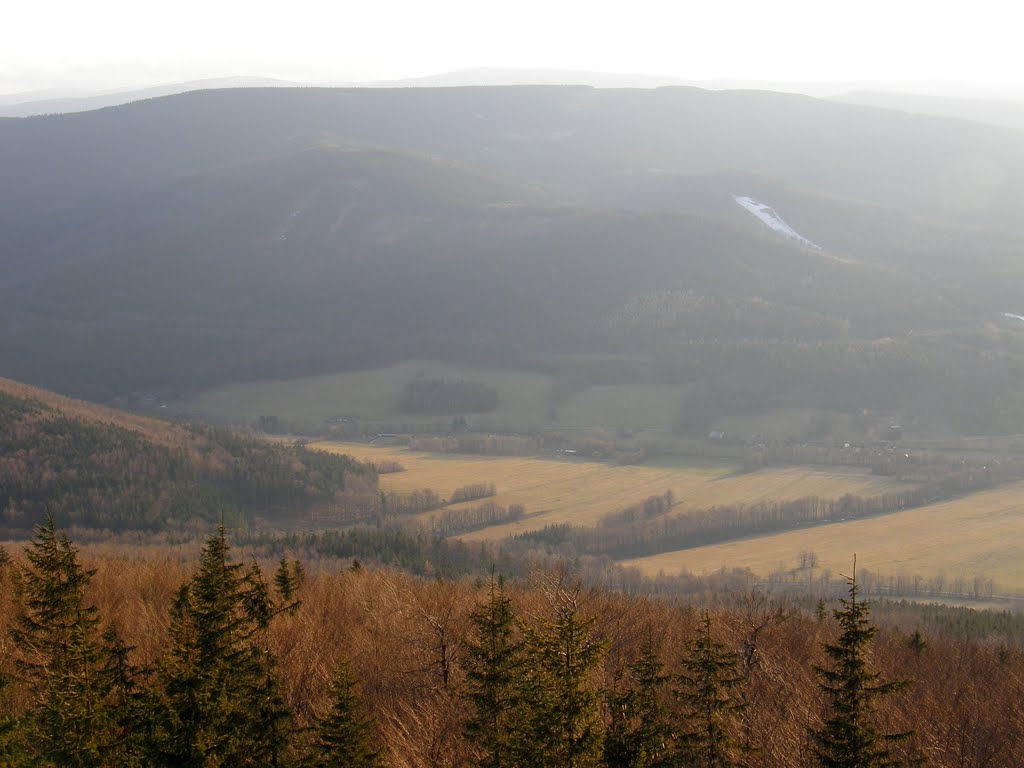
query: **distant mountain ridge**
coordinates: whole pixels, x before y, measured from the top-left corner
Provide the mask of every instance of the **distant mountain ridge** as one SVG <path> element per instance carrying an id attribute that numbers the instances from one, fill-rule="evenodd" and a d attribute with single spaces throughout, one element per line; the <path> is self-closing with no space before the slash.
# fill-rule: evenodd
<path id="1" fill-rule="evenodd" d="M 1024 99 L 990 98 L 969 98 L 907 93 L 868 91 L 851 91 L 832 96 L 833 100 L 845 103 L 924 115 L 960 119 L 1018 130 L 1024 130 Z"/>
<path id="2" fill-rule="evenodd" d="M 57 90 L 58 95 L 52 95 L 53 91 L 30 92 L 23 94 L 13 94 L 0 98 L 0 118 L 19 118 L 35 116 L 74 113 L 127 104 L 136 101 L 199 90 L 256 87 L 303 87 L 308 84 L 263 77 L 228 77 L 183 82 L 137 88 L 124 88 L 96 93 L 65 94 Z"/>
<path id="3" fill-rule="evenodd" d="M 0 121 L 0 223 L 5 239 L 0 261 L 0 373 L 100 401 L 140 389 L 179 393 L 244 379 L 292 377 L 372 367 L 417 357 L 560 372 L 572 356 L 630 358 L 632 367 L 600 373 L 606 383 L 654 382 L 677 386 L 709 413 L 814 405 L 849 410 L 900 408 L 934 415 L 954 385 L 972 391 L 958 420 L 975 428 L 1013 425 L 1021 359 L 1019 328 L 999 325 L 1018 300 L 1024 232 L 1024 139 L 1008 129 L 767 92 L 714 92 L 685 87 L 604 90 L 581 86 L 340 89 L 305 88 L 204 90 L 77 114 Z M 735 203 L 746 196 L 769 208 L 821 252 L 770 230 Z"/>
<path id="4" fill-rule="evenodd" d="M 977 114 L 967 118 L 1006 126 L 1002 119 L 991 121 L 980 116 L 988 113 L 997 116 L 1005 103 L 1017 97 L 1004 91 L 940 82 L 862 82 L 774 81 L 736 78 L 696 79 L 647 73 L 629 73 L 547 68 L 476 67 L 406 78 L 360 81 L 331 79 L 327 81 L 295 81 L 263 76 L 216 77 L 150 86 L 129 86 L 92 92 L 85 89 L 55 88 L 0 95 L 0 118 L 72 113 L 128 103 L 139 100 L 199 90 L 250 87 L 404 88 L 554 85 L 578 85 L 608 89 L 636 88 L 645 89 L 669 86 L 684 86 L 712 90 L 755 90 L 797 94 L 904 111 L 917 111 L 940 116 L 962 116 L 947 107 L 955 102 L 970 106 Z M 906 109 L 906 100 L 916 100 L 920 103 L 946 104 L 945 108 Z"/>
<path id="5" fill-rule="evenodd" d="M 107 190 L 157 183 L 173 175 L 240 162 L 308 144 L 325 131 L 349 144 L 386 147 L 449 158 L 499 174 L 579 194 L 609 181 L 609 176 L 631 170 L 704 171 L 734 168 L 769 176 L 789 185 L 898 208 L 912 213 L 1019 227 L 1016 203 L 1024 188 L 1024 147 L 1015 132 L 957 121 L 918 117 L 779 93 L 702 91 L 698 89 L 606 90 L 569 86 L 523 87 L 407 89 L 247 89 L 199 91 L 85 113 L 0 122 L 0 159 L 6 171 L 0 190 L 0 205 L 17 212 L 19 201 L 38 206 L 58 203 L 75 192 L 92 197 Z"/>

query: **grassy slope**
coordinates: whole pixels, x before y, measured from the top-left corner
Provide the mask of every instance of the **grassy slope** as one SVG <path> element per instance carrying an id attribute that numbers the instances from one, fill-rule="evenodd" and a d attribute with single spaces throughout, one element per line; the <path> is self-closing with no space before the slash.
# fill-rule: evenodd
<path id="1" fill-rule="evenodd" d="M 627 385 L 608 385 L 593 387 L 572 395 L 557 409 L 558 426 L 562 428 L 600 426 L 612 427 L 623 426 L 635 428 L 672 428 L 683 401 L 683 394 L 681 388 L 665 386 Z"/>
<path id="2" fill-rule="evenodd" d="M 334 416 L 347 415 L 388 424 L 430 424 L 450 422 L 452 417 L 399 413 L 398 404 L 404 385 L 421 370 L 431 377 L 456 377 L 493 384 L 499 392 L 499 407 L 491 413 L 469 415 L 471 422 L 478 426 L 515 425 L 522 429 L 542 425 L 552 386 L 551 378 L 547 375 L 473 366 L 459 366 L 433 362 L 408 361 L 397 365 L 376 369 L 277 381 L 266 380 L 229 385 L 206 391 L 187 404 L 188 409 L 205 418 L 236 423 L 250 423 L 262 415 L 275 415 L 285 421 L 314 426 Z"/>
<path id="3" fill-rule="evenodd" d="M 342 415 L 380 426 L 382 431 L 410 426 L 447 426 L 451 417 L 400 413 L 397 407 L 402 388 L 408 380 L 422 370 L 430 376 L 447 376 L 491 383 L 498 388 L 500 401 L 497 411 L 467 416 L 475 428 L 505 428 L 527 431 L 546 426 L 569 433 L 595 427 L 672 430 L 684 404 L 684 390 L 679 387 L 636 384 L 594 386 L 570 395 L 556 408 L 557 419 L 548 425 L 546 411 L 555 382 L 551 375 L 515 370 L 414 360 L 383 368 L 284 380 L 269 379 L 226 385 L 202 392 L 184 403 L 185 411 L 218 423 L 251 424 L 264 415 L 275 415 L 285 423 L 311 429 L 321 425 L 325 420 Z M 757 416 L 740 416 L 720 420 L 713 425 L 732 435 L 760 435 L 769 440 L 803 436 L 814 419 L 824 414 L 830 426 L 847 439 L 861 435 L 848 414 L 811 409 L 777 408 Z"/>

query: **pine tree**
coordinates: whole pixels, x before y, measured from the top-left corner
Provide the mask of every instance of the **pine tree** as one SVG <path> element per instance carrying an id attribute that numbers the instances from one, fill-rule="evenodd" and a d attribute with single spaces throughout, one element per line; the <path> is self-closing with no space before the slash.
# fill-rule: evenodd
<path id="1" fill-rule="evenodd" d="M 6 705 L 0 711 L 0 766 L 17 766 L 21 752 L 16 741 L 19 723 L 15 716 L 6 711 Z M 5 690 L 9 684 L 7 677 L 0 672 L 0 706 L 6 704 Z"/>
<path id="2" fill-rule="evenodd" d="M 464 726 L 467 737 L 482 753 L 476 764 L 484 768 L 510 768 L 515 765 L 516 726 L 515 714 L 521 703 L 518 689 L 522 670 L 522 643 L 516 638 L 515 615 L 511 601 L 500 582 L 496 582 L 492 574 L 487 601 L 474 609 L 469 616 L 474 631 L 465 646 L 466 696 L 474 710 Z"/>
<path id="3" fill-rule="evenodd" d="M 818 623 L 824 623 L 827 617 L 827 605 L 824 598 L 819 598 L 816 604 L 815 611 L 815 618 Z"/>
<path id="4" fill-rule="evenodd" d="M 683 662 L 683 671 L 676 679 L 682 686 L 674 693 L 683 705 L 684 727 L 678 739 L 679 754 L 684 764 L 696 768 L 732 768 L 737 765 L 737 754 L 740 750 L 730 732 L 735 717 L 743 705 L 732 693 L 743 681 L 737 670 L 738 656 L 712 637 L 710 613 L 705 611 L 698 635 L 689 646 L 687 655 Z"/>
<path id="5" fill-rule="evenodd" d="M 7 665 L 4 658 L 0 664 L 0 766 L 16 765 L 16 759 L 19 753 L 16 742 L 19 723 L 18 718 L 9 710 L 6 692 L 10 682 L 4 671 Z M 11 562 L 10 557 L 6 549 L 0 546 L 0 588 L 6 589 L 7 568 Z"/>
<path id="6" fill-rule="evenodd" d="M 535 626 L 525 622 L 520 624 L 525 640 L 527 674 L 523 680 L 523 721 L 524 731 L 516 764 L 520 766 L 587 768 L 601 766 L 604 730 L 600 714 L 601 693 L 591 683 L 592 674 L 607 653 L 607 642 L 596 638 L 594 630 L 599 617 L 582 615 L 580 585 L 566 586 L 562 575 L 544 584 L 543 589 L 554 612 L 554 617 L 538 617 Z"/>
<path id="7" fill-rule="evenodd" d="M 310 768 L 377 768 L 382 765 L 379 752 L 372 747 L 373 725 L 360 694 L 358 682 L 351 672 L 347 660 L 342 660 L 330 686 L 331 707 L 318 726 L 311 757 L 307 763 Z"/>
<path id="8" fill-rule="evenodd" d="M 922 634 L 919 629 L 915 629 L 908 641 L 909 646 L 916 656 L 920 656 L 928 647 L 929 644 L 927 640 Z"/>
<path id="9" fill-rule="evenodd" d="M 124 746 L 116 718 L 110 705 L 111 681 L 104 673 L 104 651 L 97 637 L 99 621 L 96 608 L 85 601 L 85 589 L 94 572 L 84 569 L 78 561 L 78 551 L 63 532 L 58 531 L 51 516 L 36 528 L 36 535 L 26 548 L 27 565 L 16 574 L 16 591 L 20 599 L 19 613 L 10 635 L 19 653 L 17 665 L 36 693 L 36 700 L 24 723 L 26 744 L 35 761 L 70 768 L 87 768 L 120 764 Z"/>
<path id="10" fill-rule="evenodd" d="M 147 717 L 144 693 L 137 683 L 140 672 L 129 661 L 130 648 L 121 640 L 113 624 L 109 624 L 104 631 L 101 640 L 101 661 L 100 674 L 108 694 L 109 722 L 113 725 L 111 743 L 112 755 L 116 758 L 112 763 L 122 768 L 131 768 L 142 765 L 142 747 L 139 736 L 143 730 Z"/>
<path id="11" fill-rule="evenodd" d="M 279 566 L 275 573 L 274 582 L 278 592 L 283 600 L 287 602 L 291 601 L 304 582 L 304 571 L 300 562 L 296 560 L 289 563 L 286 558 L 282 557 L 279 562 Z"/>
<path id="12" fill-rule="evenodd" d="M 667 768 L 674 765 L 671 752 L 671 729 L 661 697 L 670 676 L 664 673 L 653 641 L 653 632 L 649 629 L 638 656 L 629 666 L 631 684 L 625 691 L 608 695 L 608 703 L 611 716 L 604 747 L 605 765 L 609 768 Z"/>
<path id="13" fill-rule="evenodd" d="M 848 598 L 840 599 L 841 607 L 832 612 L 842 630 L 837 642 L 824 644 L 823 649 L 831 662 L 828 667 L 814 667 L 823 680 L 819 684 L 829 700 L 829 715 L 822 728 L 811 732 L 816 759 L 823 768 L 882 768 L 904 764 L 892 754 L 890 746 L 909 737 L 910 733 L 880 733 L 875 723 L 873 702 L 880 697 L 895 692 L 908 685 L 908 681 L 899 680 L 881 683 L 879 674 L 869 671 L 868 656 L 870 645 L 878 630 L 869 620 L 869 603 L 857 600 L 859 590 L 855 575 L 849 578 Z"/>
<path id="14" fill-rule="evenodd" d="M 225 531 L 222 525 L 203 547 L 198 572 L 178 590 L 171 611 L 171 647 L 159 665 L 150 746 L 152 764 L 185 768 L 280 766 L 289 736 L 289 712 L 274 676 L 275 660 L 266 646 L 264 633 L 272 618 L 296 604 L 274 605 L 256 563 L 246 569 L 230 560 Z"/>

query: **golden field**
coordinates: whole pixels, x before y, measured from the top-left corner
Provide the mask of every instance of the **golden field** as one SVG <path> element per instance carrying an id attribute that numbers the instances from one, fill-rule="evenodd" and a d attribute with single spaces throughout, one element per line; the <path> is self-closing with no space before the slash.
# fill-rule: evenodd
<path id="1" fill-rule="evenodd" d="M 949 578 L 982 576 L 993 580 L 997 588 L 1011 593 L 1024 590 L 1024 483 L 1016 483 L 945 502 L 869 519 L 837 523 L 625 561 L 624 565 L 639 567 L 646 574 L 713 571 L 725 564 L 731 567 L 747 567 L 761 576 L 777 570 L 794 568 L 802 551 L 814 551 L 820 568 L 846 573 L 856 552 L 859 566 L 883 574 L 945 575 Z"/>
<path id="2" fill-rule="evenodd" d="M 495 483 L 497 494 L 492 500 L 501 505 L 523 504 L 527 515 L 515 523 L 489 527 L 463 536 L 467 540 L 498 539 L 562 522 L 584 527 L 597 524 L 603 517 L 671 489 L 677 500 L 677 511 L 771 499 L 782 500 L 813 496 L 836 498 L 844 494 L 875 495 L 900 486 L 895 481 L 856 471 L 824 471 L 805 467 L 770 469 L 733 476 L 734 467 L 666 461 L 626 466 L 576 459 L 552 459 L 537 457 L 496 457 L 426 453 L 403 448 L 351 443 L 319 442 L 310 447 L 343 453 L 368 462 L 398 461 L 407 471 L 380 475 L 380 487 L 387 492 L 405 492 L 428 488 L 446 499 L 456 487 L 477 483 Z M 451 507 L 479 505 L 478 500 Z"/>

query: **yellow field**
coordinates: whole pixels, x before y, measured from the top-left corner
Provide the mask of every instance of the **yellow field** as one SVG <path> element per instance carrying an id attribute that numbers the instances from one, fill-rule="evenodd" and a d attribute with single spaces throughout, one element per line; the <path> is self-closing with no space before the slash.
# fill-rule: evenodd
<path id="1" fill-rule="evenodd" d="M 494 457 L 430 454 L 401 448 L 372 446 L 363 444 L 321 442 L 313 447 L 345 453 L 366 461 L 398 460 L 407 471 L 380 476 L 382 490 L 400 492 L 429 488 L 445 498 L 457 487 L 474 483 L 495 483 L 498 493 L 492 500 L 504 506 L 515 503 L 525 505 L 527 517 L 514 523 L 491 527 L 462 536 L 467 540 L 496 539 L 560 523 L 584 526 L 596 524 L 602 517 L 670 489 L 679 503 L 678 510 L 769 499 L 791 499 L 816 495 L 832 499 L 847 493 L 873 495 L 896 487 L 895 481 L 858 472 L 822 471 L 806 468 L 769 469 L 730 477 L 733 468 L 664 462 L 632 466 L 618 466 L 596 461 L 547 459 L 535 457 Z M 481 502 L 466 502 L 464 506 L 473 506 Z"/>
<path id="2" fill-rule="evenodd" d="M 981 576 L 993 579 L 998 590 L 1024 591 L 1024 483 L 1017 483 L 967 497 L 877 518 L 833 524 L 627 561 L 622 564 L 635 566 L 650 575 L 663 571 L 668 574 L 685 570 L 702 574 L 722 567 L 747 567 L 762 576 L 780 568 L 794 568 L 801 551 L 815 551 L 820 567 L 836 573 L 848 570 L 854 553 L 858 555 L 858 565 L 879 573 L 930 576 L 945 574 L 948 578 Z"/>

